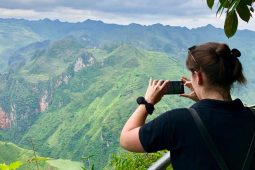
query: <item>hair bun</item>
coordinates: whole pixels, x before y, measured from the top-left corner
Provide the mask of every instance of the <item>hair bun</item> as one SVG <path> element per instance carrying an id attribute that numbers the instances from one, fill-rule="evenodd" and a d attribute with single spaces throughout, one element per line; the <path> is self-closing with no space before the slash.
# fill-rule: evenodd
<path id="1" fill-rule="evenodd" d="M 230 56 L 230 49 L 227 44 L 219 44 L 217 48 L 215 50 L 217 56 L 220 57 L 225 58 L 229 56 Z"/>
<path id="2" fill-rule="evenodd" d="M 240 57 L 241 56 L 241 52 L 237 49 L 233 48 L 231 51 L 231 56 L 234 57 Z"/>

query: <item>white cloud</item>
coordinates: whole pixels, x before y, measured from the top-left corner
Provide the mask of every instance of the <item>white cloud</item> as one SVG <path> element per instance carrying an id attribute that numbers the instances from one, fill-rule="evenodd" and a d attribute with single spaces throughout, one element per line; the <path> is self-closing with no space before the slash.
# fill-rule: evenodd
<path id="1" fill-rule="evenodd" d="M 177 0 L 179 1 L 171 0 L 156 0 L 158 1 L 152 0 L 128 0 L 124 1 L 116 0 L 102 0 L 98 1 L 92 0 L 77 0 L 73 1 L 67 0 L 7 0 L 9 1 L 4 0 L 0 0 L 0 8 L 17 9 L 33 9 L 37 11 L 49 11 L 58 7 L 66 7 L 75 9 L 86 10 L 99 11 L 109 13 L 128 14 L 132 13 L 133 14 L 160 14 L 164 15 L 166 14 L 171 15 L 182 16 L 188 14 L 188 15 L 193 12 L 193 15 L 208 12 L 206 5 L 206 2 L 195 0 Z"/>
<path id="2" fill-rule="evenodd" d="M 101 3 L 95 3 L 95 1 L 89 0 L 83 0 L 85 1 L 78 0 L 76 5 L 70 5 L 71 1 L 63 0 L 64 1 L 56 0 L 48 0 L 44 1 L 34 0 L 9 0 L 9 6 L 15 1 L 21 4 L 21 7 L 25 4 L 32 6 L 29 8 L 18 8 L 19 6 L 14 4 L 11 8 L 0 8 L 0 18 L 21 18 L 33 20 L 48 18 L 51 19 L 58 19 L 62 21 L 75 22 L 83 21 L 87 19 L 101 20 L 107 23 L 125 24 L 136 23 L 145 25 L 149 25 L 157 23 L 161 23 L 165 25 L 180 26 L 185 26 L 191 28 L 202 26 L 209 24 L 211 24 L 217 27 L 223 28 L 225 16 L 216 17 L 215 10 L 211 11 L 206 5 L 206 1 L 188 0 L 187 1 L 183 0 L 178 1 L 162 0 L 155 1 L 149 0 L 143 0 L 139 1 L 135 0 L 124 1 L 112 0 L 102 0 Z M 253 17 L 248 24 L 240 20 L 239 25 L 239 29 L 250 29 L 255 31 L 255 23 Z M 70 7 L 72 6 L 76 6 L 80 3 L 81 8 Z M 46 9 L 45 5 L 52 5 L 51 8 Z M 43 6 L 38 6 L 38 3 L 43 3 Z M 36 5 L 36 9 L 32 7 Z M 0 6 L 2 2 L 0 1 Z"/>
<path id="3" fill-rule="evenodd" d="M 19 1 L 15 0 L 8 0 L 8 2 L 4 1 L 4 2 L 8 4 L 8 3 L 13 5 L 14 6 L 18 4 L 31 4 L 35 2 L 40 2 L 40 0 L 17 0 Z M 56 2 L 56 0 L 44 0 L 43 3 L 46 4 Z"/>
<path id="4" fill-rule="evenodd" d="M 22 18 L 29 19 L 38 18 L 40 17 L 40 13 L 36 12 L 37 11 L 30 9 L 32 10 L 16 9 L 12 9 L 0 8 L 0 17 L 3 18 L 17 18 L 21 19 Z"/>

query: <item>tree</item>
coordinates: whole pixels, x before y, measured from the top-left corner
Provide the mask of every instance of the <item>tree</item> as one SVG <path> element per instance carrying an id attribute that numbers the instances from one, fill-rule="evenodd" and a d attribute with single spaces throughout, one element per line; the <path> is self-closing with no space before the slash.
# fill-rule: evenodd
<path id="1" fill-rule="evenodd" d="M 239 18 L 248 23 L 251 17 L 252 17 L 252 13 L 254 13 L 254 9 L 252 6 L 252 5 L 255 1 L 255 0 L 219 0 L 217 6 L 218 9 L 217 10 L 216 15 L 220 15 L 221 16 L 224 11 L 226 14 L 225 22 L 224 25 L 224 29 L 225 33 L 228 38 L 232 37 L 236 32 L 238 27 L 238 15 L 239 17 Z M 214 5 L 215 0 L 207 0 L 207 5 L 211 10 Z"/>

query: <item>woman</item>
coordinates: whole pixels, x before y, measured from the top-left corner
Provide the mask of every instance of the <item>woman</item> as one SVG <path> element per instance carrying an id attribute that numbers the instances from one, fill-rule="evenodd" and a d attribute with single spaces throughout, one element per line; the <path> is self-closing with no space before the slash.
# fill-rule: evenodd
<path id="1" fill-rule="evenodd" d="M 195 109 L 205 126 L 213 142 L 217 148 L 229 170 L 241 170 L 244 165 L 254 132 L 255 128 L 255 120 L 251 110 L 243 105 L 240 99 L 232 100 L 230 93 L 231 88 L 234 82 L 245 84 L 246 80 L 242 72 L 242 66 L 238 58 L 242 54 L 236 49 L 230 50 L 229 45 L 218 43 L 211 42 L 197 46 L 190 47 L 186 63 L 187 69 L 191 72 L 190 80 L 184 77 L 181 79 L 184 83 L 192 92 L 188 94 L 181 94 L 181 96 L 189 98 L 197 102 L 190 107 Z M 165 149 L 170 150 L 172 164 L 175 170 L 186 170 L 190 169 L 195 170 L 215 170 L 220 169 L 216 159 L 203 139 L 197 126 L 190 112 L 187 108 L 180 108 L 168 111 L 145 125 L 145 120 L 149 113 L 153 111 L 153 106 L 157 104 L 163 97 L 167 81 L 159 80 L 150 80 L 146 93 L 144 97 L 144 101 L 138 101 L 139 105 L 135 111 L 125 124 L 121 133 L 120 139 L 120 143 L 122 147 L 130 151 L 137 152 L 154 152 Z M 255 158 L 252 153 L 250 164 L 252 164 L 248 169 L 255 169 Z"/>

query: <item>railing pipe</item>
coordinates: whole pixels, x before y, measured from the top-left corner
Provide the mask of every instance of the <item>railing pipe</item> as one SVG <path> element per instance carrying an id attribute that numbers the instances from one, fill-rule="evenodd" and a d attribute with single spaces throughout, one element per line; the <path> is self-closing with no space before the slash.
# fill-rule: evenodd
<path id="1" fill-rule="evenodd" d="M 152 166 L 149 167 L 148 170 L 164 170 L 170 165 L 171 161 L 170 157 L 170 153 L 168 150 L 168 152 L 164 154 L 161 158 L 154 163 L 153 162 Z"/>

